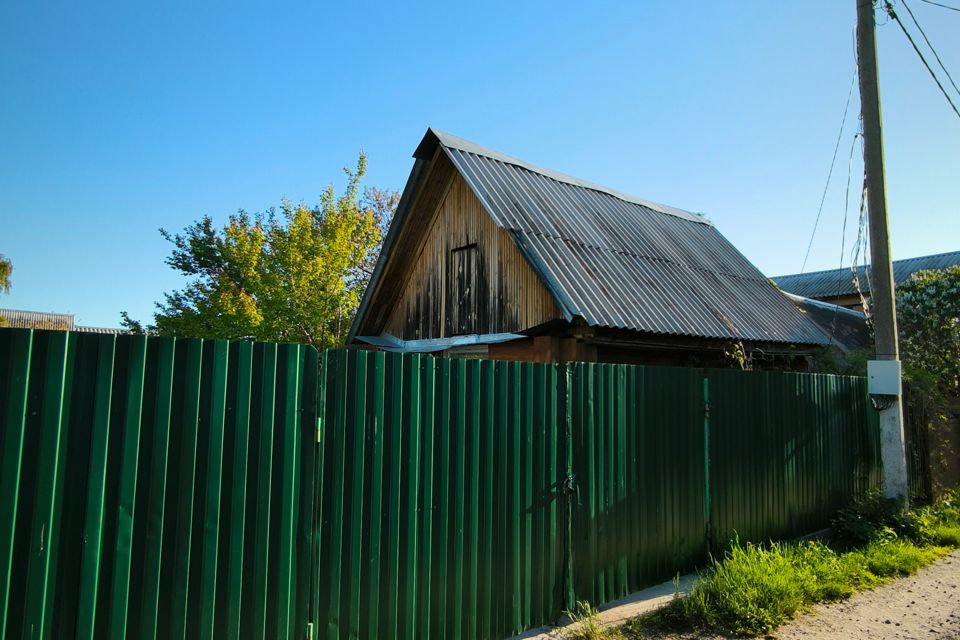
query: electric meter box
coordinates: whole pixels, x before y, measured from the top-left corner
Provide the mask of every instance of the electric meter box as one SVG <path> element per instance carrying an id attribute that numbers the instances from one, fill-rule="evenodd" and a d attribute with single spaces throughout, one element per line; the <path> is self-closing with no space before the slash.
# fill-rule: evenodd
<path id="1" fill-rule="evenodd" d="M 873 395 L 886 395 L 895 396 L 900 395 L 900 388 L 901 364 L 899 360 L 869 360 L 867 369 L 868 377 L 868 392 Z"/>

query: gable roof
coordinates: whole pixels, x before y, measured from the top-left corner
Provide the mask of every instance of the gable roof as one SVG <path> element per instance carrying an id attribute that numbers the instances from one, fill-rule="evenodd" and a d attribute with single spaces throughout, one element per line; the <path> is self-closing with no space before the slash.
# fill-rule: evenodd
<path id="1" fill-rule="evenodd" d="M 380 264 L 390 259 L 390 250 L 408 220 L 413 180 L 421 180 L 426 171 L 416 168 L 441 150 L 468 185 L 494 223 L 508 233 L 557 302 L 567 320 L 582 319 L 587 325 L 670 335 L 805 344 L 828 344 L 830 339 L 748 261 L 702 216 L 630 196 L 530 164 L 430 128 L 413 156 L 418 159 L 384 247 Z M 375 295 L 382 267 L 379 263 L 351 331 L 351 338 L 361 322 L 370 298 Z"/>
<path id="2" fill-rule="evenodd" d="M 772 278 L 782 290 L 809 298 L 824 298 L 857 294 L 854 284 L 852 268 L 845 268 L 779 276 Z M 892 265 L 895 284 L 906 283 L 914 273 L 921 270 L 939 270 L 960 264 L 960 251 L 956 251 L 893 261 Z M 857 275 L 863 294 L 869 294 L 870 290 L 868 267 L 858 266 Z"/>

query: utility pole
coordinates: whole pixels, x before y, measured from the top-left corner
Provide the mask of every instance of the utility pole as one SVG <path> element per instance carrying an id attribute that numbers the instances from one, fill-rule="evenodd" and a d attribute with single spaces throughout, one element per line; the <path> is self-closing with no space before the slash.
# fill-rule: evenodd
<path id="1" fill-rule="evenodd" d="M 864 155 L 871 256 L 870 282 L 877 361 L 870 361 L 868 372 L 871 397 L 879 403 L 881 438 L 881 452 L 884 476 L 883 495 L 905 503 L 908 497 L 908 488 L 903 429 L 902 388 L 900 373 L 893 275 L 889 249 L 888 224 L 886 209 L 882 131 L 877 68 L 874 0 L 857 0 L 857 57 L 863 131 Z"/>

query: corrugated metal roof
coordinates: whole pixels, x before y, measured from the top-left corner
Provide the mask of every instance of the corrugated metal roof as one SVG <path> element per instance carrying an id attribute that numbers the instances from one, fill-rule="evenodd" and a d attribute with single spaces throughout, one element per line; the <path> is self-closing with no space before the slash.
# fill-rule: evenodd
<path id="1" fill-rule="evenodd" d="M 73 330 L 78 332 L 111 335 L 126 335 L 130 334 L 130 330 L 119 328 L 85 326 L 75 326 Z"/>
<path id="2" fill-rule="evenodd" d="M 662 334 L 789 343 L 828 344 L 830 339 L 775 287 L 702 216 L 643 200 L 546 170 L 431 129 L 414 156 L 427 157 L 438 142 L 498 226 L 508 231 L 560 303 L 568 319 L 579 317 L 592 326 L 627 329 Z"/>
<path id="3" fill-rule="evenodd" d="M 8 309 L 0 309 L 0 316 L 6 320 L 8 328 L 25 328 L 55 330 L 72 330 L 74 326 L 74 316 L 70 314 L 64 314 Z"/>
<path id="4" fill-rule="evenodd" d="M 845 352 L 869 348 L 870 342 L 869 332 L 866 321 L 866 317 L 863 313 L 817 300 L 788 293 L 786 295 L 806 314 L 824 330 L 832 339 L 835 345 Z"/>
<path id="5" fill-rule="evenodd" d="M 778 276 L 772 278 L 782 290 L 802 296 L 812 298 L 824 298 L 856 294 L 856 289 L 853 283 L 853 270 L 848 268 Z M 939 270 L 960 264 L 960 251 L 958 251 L 893 261 L 893 271 L 896 284 L 906 283 L 914 273 L 921 270 Z M 861 288 L 865 294 L 870 292 L 869 275 L 861 265 L 857 270 Z"/>

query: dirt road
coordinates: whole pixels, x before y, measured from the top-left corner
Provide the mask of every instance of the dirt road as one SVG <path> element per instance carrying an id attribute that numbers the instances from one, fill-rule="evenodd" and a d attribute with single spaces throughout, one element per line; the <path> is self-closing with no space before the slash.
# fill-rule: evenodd
<path id="1" fill-rule="evenodd" d="M 960 640 L 960 549 L 923 569 L 914 576 L 894 580 L 872 591 L 862 592 L 843 602 L 817 606 L 812 610 L 774 632 L 768 638 L 785 640 Z M 625 620 L 662 605 L 671 597 L 672 583 L 664 583 L 628 598 L 600 614 L 600 622 L 607 627 L 620 626 Z M 731 640 L 725 636 L 708 633 L 676 633 L 649 631 L 643 636 L 649 640 Z M 514 639 L 537 640 L 551 640 L 569 638 L 574 627 L 535 630 Z M 690 589 L 692 576 L 686 576 L 684 591 Z"/>
<path id="2" fill-rule="evenodd" d="M 772 635 L 779 640 L 851 640 L 912 639 L 921 640 L 960 639 L 960 551 L 955 551 L 912 577 L 895 580 L 873 591 L 858 594 L 846 602 L 817 607 L 812 613 L 803 615 L 790 624 L 780 628 Z"/>

